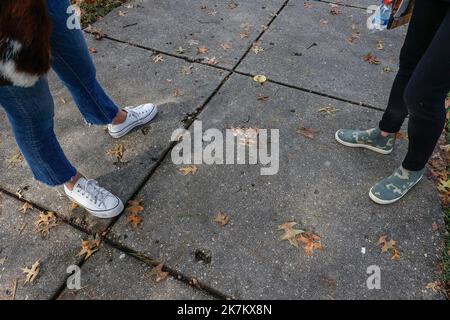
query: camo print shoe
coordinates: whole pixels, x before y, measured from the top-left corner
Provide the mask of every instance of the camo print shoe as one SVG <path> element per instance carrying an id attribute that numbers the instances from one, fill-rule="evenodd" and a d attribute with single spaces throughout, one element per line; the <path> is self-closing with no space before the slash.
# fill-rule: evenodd
<path id="1" fill-rule="evenodd" d="M 425 169 L 418 171 L 410 171 L 400 167 L 390 176 L 382 180 L 376 184 L 372 187 L 369 193 L 370 198 L 375 202 L 379 204 L 391 204 L 401 199 L 405 195 L 422 179 Z"/>
<path id="2" fill-rule="evenodd" d="M 341 129 L 336 132 L 335 137 L 338 142 L 346 146 L 353 147 L 359 147 L 364 148 L 383 154 L 390 154 L 393 150 L 394 145 L 395 141 L 395 134 L 390 134 L 386 137 L 382 136 L 380 129 L 376 128 L 366 130 L 357 130 Z"/>

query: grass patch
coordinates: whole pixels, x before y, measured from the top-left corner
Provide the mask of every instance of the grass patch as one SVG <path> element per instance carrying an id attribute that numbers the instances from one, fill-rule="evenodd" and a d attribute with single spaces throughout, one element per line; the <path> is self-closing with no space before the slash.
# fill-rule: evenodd
<path id="1" fill-rule="evenodd" d="M 82 11 L 81 22 L 83 27 L 87 27 L 88 25 L 96 22 L 99 18 L 103 17 L 113 10 L 121 5 L 128 0 L 97 0 L 90 3 L 90 1 L 81 2 L 80 7 Z M 76 0 L 72 0 L 73 3 L 77 2 Z"/>

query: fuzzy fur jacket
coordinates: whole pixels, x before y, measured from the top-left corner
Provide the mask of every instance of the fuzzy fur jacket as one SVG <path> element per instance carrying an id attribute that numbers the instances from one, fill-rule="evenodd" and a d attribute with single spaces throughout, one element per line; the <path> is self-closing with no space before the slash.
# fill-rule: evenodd
<path id="1" fill-rule="evenodd" d="M 0 85 L 14 85 L 24 87 L 29 87 L 34 85 L 42 75 L 46 74 L 49 70 L 51 61 L 50 56 L 50 50 L 51 22 L 48 13 L 45 0 L 0 0 Z"/>

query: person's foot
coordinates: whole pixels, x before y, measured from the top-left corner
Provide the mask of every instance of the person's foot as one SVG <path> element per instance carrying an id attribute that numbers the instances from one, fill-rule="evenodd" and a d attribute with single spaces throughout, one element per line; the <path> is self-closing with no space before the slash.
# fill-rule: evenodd
<path id="1" fill-rule="evenodd" d="M 114 138 L 120 138 L 127 134 L 133 129 L 139 126 L 144 125 L 151 121 L 155 117 L 157 113 L 157 107 L 153 104 L 149 103 L 135 107 L 127 107 L 124 109 L 127 113 L 127 117 L 125 121 L 119 124 L 109 124 L 108 127 L 109 134 Z"/>
<path id="2" fill-rule="evenodd" d="M 391 204 L 399 200 L 404 196 L 422 179 L 425 169 L 418 171 L 411 171 L 407 170 L 400 166 L 392 175 L 380 181 L 371 188 L 369 194 L 370 198 L 375 202 L 379 204 Z"/>
<path id="3" fill-rule="evenodd" d="M 87 210 L 90 213 L 96 217 L 101 218 L 112 218 L 122 213 L 124 206 L 120 199 L 105 189 L 100 187 L 97 181 L 88 179 L 80 177 L 71 191 L 65 184 L 64 186 L 64 190 L 66 194 L 71 200 Z"/>
<path id="4" fill-rule="evenodd" d="M 351 147 L 357 147 L 364 148 L 383 154 L 390 154 L 393 150 L 394 145 L 395 141 L 395 134 L 388 134 L 386 137 L 382 135 L 380 129 L 376 128 L 366 130 L 359 130 L 341 129 L 336 132 L 335 137 L 338 142 L 346 146 Z"/>

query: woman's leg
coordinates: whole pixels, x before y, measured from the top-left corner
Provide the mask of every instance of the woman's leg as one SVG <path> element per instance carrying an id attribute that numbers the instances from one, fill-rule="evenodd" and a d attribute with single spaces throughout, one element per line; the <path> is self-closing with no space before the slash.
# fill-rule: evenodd
<path id="1" fill-rule="evenodd" d="M 410 117 L 408 129 L 409 141 L 409 149 L 403 164 L 393 174 L 374 185 L 371 189 L 369 194 L 372 200 L 381 204 L 388 204 L 396 202 L 415 186 L 422 178 L 428 161 L 443 130 L 446 116 L 445 103 L 446 96 L 450 90 L 450 42 L 450 5 L 442 10 L 445 15 L 431 43 L 415 69 L 404 91 L 404 101 Z"/>
<path id="2" fill-rule="evenodd" d="M 450 89 L 450 5 L 447 5 L 446 10 L 443 10 L 445 16 L 431 44 L 417 66 L 406 88 L 404 95 L 405 102 L 410 115 L 408 132 L 409 138 L 409 149 L 403 164 L 404 169 L 414 171 L 418 171 L 423 169 L 428 161 L 444 128 L 446 115 L 445 104 L 445 100 Z"/>
<path id="3" fill-rule="evenodd" d="M 67 22 L 71 16 L 66 12 L 71 3 L 67 0 L 47 0 L 47 5 L 53 24 L 53 31 L 51 39 L 52 45 L 52 66 L 54 70 L 69 90 L 76 104 L 88 123 L 100 125 L 108 124 L 112 123 L 120 111 L 117 105 L 110 99 L 96 79 L 96 71 L 83 35 L 83 31 L 76 29 L 69 29 Z"/>
<path id="4" fill-rule="evenodd" d="M 417 0 L 406 38 L 401 51 L 400 60 L 400 67 L 392 87 L 387 108 L 379 125 L 381 131 L 391 133 L 397 133 L 400 129 L 405 119 L 408 114 L 408 110 L 404 100 L 404 93 L 410 79 L 416 67 L 430 45 L 445 16 L 448 5 L 439 1 L 421 0 Z"/>
<path id="5" fill-rule="evenodd" d="M 69 181 L 77 174 L 76 170 L 70 163 L 65 156 L 55 136 L 53 123 L 54 113 L 54 107 L 53 100 L 48 87 L 47 79 L 43 77 L 32 88 L 25 88 L 13 86 L 0 86 L 0 104 L 5 108 L 15 136 L 16 140 L 36 179 L 48 185 L 53 186 L 60 185 Z"/>

